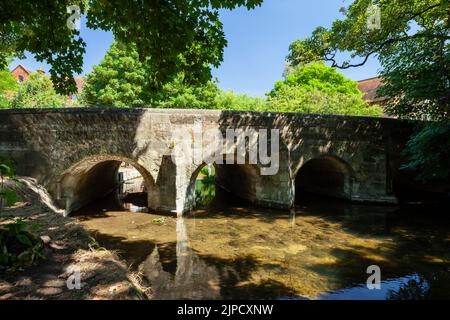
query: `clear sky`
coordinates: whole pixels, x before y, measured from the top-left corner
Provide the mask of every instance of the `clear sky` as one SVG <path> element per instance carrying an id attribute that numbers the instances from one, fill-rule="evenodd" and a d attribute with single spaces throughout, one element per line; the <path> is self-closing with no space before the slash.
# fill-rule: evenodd
<path id="1" fill-rule="evenodd" d="M 290 44 L 297 39 L 308 36 L 318 25 L 329 27 L 334 19 L 340 18 L 339 8 L 350 3 L 350 0 L 264 0 L 262 6 L 253 10 L 239 9 L 232 11 L 221 11 L 221 17 L 228 44 L 224 54 L 224 61 L 220 67 L 213 71 L 213 76 L 218 78 L 219 86 L 223 89 L 253 95 L 262 96 L 273 87 L 275 81 L 281 79 L 284 67 L 284 62 Z M 87 44 L 84 60 L 83 74 L 87 74 L 92 70 L 92 66 L 100 62 L 113 39 L 112 33 L 87 29 L 82 19 L 81 35 Z M 344 75 L 355 80 L 360 80 L 371 77 L 376 76 L 379 65 L 377 59 L 371 59 L 365 66 L 341 71 Z M 47 72 L 49 68 L 46 64 L 38 63 L 31 57 L 19 62 L 31 70 L 42 68 Z M 11 66 L 13 67 L 20 61 L 16 59 Z"/>

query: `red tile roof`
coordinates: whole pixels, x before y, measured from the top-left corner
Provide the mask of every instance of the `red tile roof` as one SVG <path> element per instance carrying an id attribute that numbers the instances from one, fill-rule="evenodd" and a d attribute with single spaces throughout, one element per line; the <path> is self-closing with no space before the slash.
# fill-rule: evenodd
<path id="1" fill-rule="evenodd" d="M 381 102 L 387 100 L 387 98 L 385 97 L 377 97 L 377 91 L 379 87 L 380 87 L 382 82 L 382 78 L 378 77 L 375 77 L 367 79 L 359 81 L 358 82 L 358 89 L 364 93 L 364 95 L 363 99 L 370 102 Z"/>
<path id="2" fill-rule="evenodd" d="M 29 74 L 33 71 L 31 71 L 28 69 L 27 69 L 20 64 L 18 64 L 12 71 L 11 69 L 11 73 L 13 73 L 18 69 L 22 69 L 23 71 L 24 72 Z"/>

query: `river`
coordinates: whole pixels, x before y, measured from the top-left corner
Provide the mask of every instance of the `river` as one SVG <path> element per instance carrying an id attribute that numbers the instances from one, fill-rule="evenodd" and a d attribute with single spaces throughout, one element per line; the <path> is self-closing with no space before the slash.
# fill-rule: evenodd
<path id="1" fill-rule="evenodd" d="M 77 218 L 79 222 L 92 232 L 99 243 L 107 249 L 116 250 L 137 271 L 141 272 L 145 281 L 152 288 L 154 299 L 403 299 L 450 299 L 450 227 L 449 210 L 435 206 L 378 206 L 358 205 L 321 198 L 306 201 L 289 212 L 257 208 L 241 203 L 230 203 L 211 206 L 207 209 L 193 211 L 179 218 L 169 214 L 120 211 L 116 208 L 104 210 L 86 208 Z M 367 268 L 374 265 L 380 268 L 380 289 L 368 289 L 367 284 Z"/>

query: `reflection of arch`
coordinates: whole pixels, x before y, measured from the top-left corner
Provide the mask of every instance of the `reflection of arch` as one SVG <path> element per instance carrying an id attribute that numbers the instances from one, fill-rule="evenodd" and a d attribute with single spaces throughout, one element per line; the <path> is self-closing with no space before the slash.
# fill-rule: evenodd
<path id="1" fill-rule="evenodd" d="M 196 181 L 198 176 L 200 172 L 203 168 L 207 166 L 207 164 L 206 163 L 202 163 L 192 174 L 189 180 L 189 183 L 187 187 L 186 194 L 186 203 L 189 209 L 191 209 L 196 206 L 195 205 L 195 201 Z M 215 169 L 216 175 L 217 173 L 217 165 L 214 163 L 213 165 Z"/>
<path id="2" fill-rule="evenodd" d="M 122 162 L 129 164 L 138 170 L 144 180 L 145 187 L 148 192 L 148 205 L 152 207 L 153 198 L 151 194 L 154 189 L 155 183 L 153 178 L 149 172 L 142 166 L 135 161 L 125 157 L 110 155 L 98 155 L 83 159 L 64 171 L 59 180 L 60 194 L 65 200 L 66 211 L 69 213 L 79 209 L 84 206 L 114 191 L 117 186 L 117 172 Z"/>
<path id="3" fill-rule="evenodd" d="M 304 192 L 350 200 L 352 196 L 352 186 L 355 175 L 351 166 L 345 161 L 338 157 L 330 155 L 325 155 L 311 159 L 303 164 L 297 172 L 295 180 L 296 200 L 297 200 L 301 193 Z"/>

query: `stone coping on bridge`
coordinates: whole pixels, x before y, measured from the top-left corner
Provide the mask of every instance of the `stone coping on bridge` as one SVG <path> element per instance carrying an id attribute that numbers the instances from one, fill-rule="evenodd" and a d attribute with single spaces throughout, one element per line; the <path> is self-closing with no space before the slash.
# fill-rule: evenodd
<path id="1" fill-rule="evenodd" d="M 311 118 L 320 119 L 318 118 L 327 119 L 361 121 L 377 121 L 385 123 L 416 123 L 424 121 L 401 119 L 383 116 L 379 117 L 359 116 L 346 115 L 324 114 L 303 113 L 293 112 L 276 112 L 236 110 L 195 109 L 177 109 L 155 108 L 140 108 L 118 107 L 71 107 L 69 108 L 12 108 L 0 109 L 0 114 L 61 114 L 68 113 L 72 114 L 79 113 L 116 113 L 123 114 L 127 113 L 134 114 L 149 113 L 171 115 L 178 115 L 182 114 L 187 115 L 212 116 L 231 116 L 248 117 L 273 118 L 279 116 L 287 116 L 293 119 L 304 119 Z"/>

